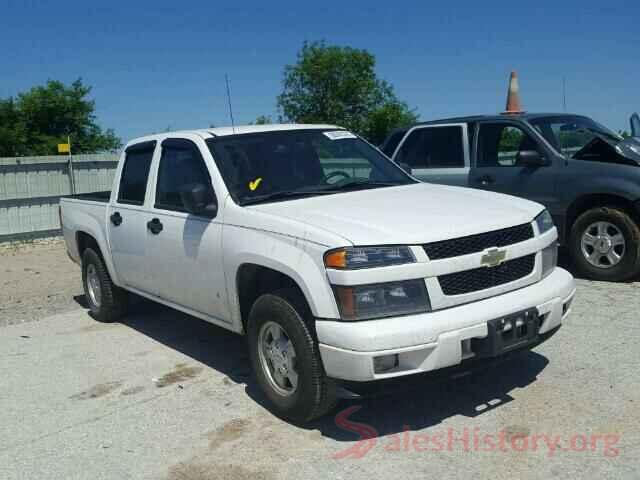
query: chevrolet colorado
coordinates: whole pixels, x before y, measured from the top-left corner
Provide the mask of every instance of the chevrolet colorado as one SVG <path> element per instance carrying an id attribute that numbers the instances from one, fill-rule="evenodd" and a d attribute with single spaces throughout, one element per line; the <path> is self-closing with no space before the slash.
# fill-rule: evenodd
<path id="1" fill-rule="evenodd" d="M 355 387 L 499 356 L 515 350 L 531 348 L 555 333 L 568 313 L 575 290 L 573 276 L 557 266 L 557 231 L 548 212 L 537 203 L 501 194 L 418 182 L 360 137 L 331 125 L 266 125 L 166 133 L 136 139 L 127 144 L 117 168 L 112 191 L 62 198 L 60 216 L 69 256 L 82 267 L 82 279 L 91 313 L 98 321 L 116 321 L 125 311 L 129 291 L 247 336 L 250 358 L 257 380 L 279 415 L 298 421 L 307 421 L 331 410 L 340 393 L 357 391 Z"/>

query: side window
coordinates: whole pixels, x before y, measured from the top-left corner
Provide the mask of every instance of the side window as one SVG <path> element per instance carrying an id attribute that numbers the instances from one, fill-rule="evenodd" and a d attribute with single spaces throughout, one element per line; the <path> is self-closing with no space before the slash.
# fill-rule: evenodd
<path id="1" fill-rule="evenodd" d="M 196 184 L 202 184 L 210 188 L 213 195 L 211 179 L 198 147 L 190 141 L 178 139 L 169 139 L 162 142 L 162 152 L 158 172 L 156 192 L 155 208 L 182 212 L 186 212 L 181 197 L 181 192 L 187 185 Z"/>
<path id="2" fill-rule="evenodd" d="M 435 126 L 414 130 L 404 142 L 401 147 L 395 160 L 398 162 L 405 163 L 415 169 L 434 168 L 461 168 L 465 167 L 463 141 L 463 131 L 461 126 L 446 126 L 439 127 Z"/>
<path id="3" fill-rule="evenodd" d="M 525 132 L 519 127 L 508 124 L 496 124 L 481 124 L 478 142 L 478 167 L 508 167 L 519 166 L 518 157 L 519 153 L 526 150 L 538 150 L 537 143 Z"/>
<path id="4" fill-rule="evenodd" d="M 117 202 L 122 204 L 143 205 L 145 197 L 148 177 L 156 142 L 147 142 L 130 147 L 126 150 L 125 155 L 118 192 Z"/>

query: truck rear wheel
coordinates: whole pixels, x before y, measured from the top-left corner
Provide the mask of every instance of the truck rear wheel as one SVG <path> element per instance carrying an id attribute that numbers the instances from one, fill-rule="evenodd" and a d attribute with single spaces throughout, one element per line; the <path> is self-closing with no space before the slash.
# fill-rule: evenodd
<path id="1" fill-rule="evenodd" d="M 640 273 L 640 229 L 631 217 L 622 209 L 607 207 L 599 207 L 587 211 L 580 215 L 572 226 L 569 246 L 572 259 L 575 267 L 579 273 L 586 277 L 594 280 L 609 281 L 624 281 Z"/>
<path id="2" fill-rule="evenodd" d="M 260 296 L 254 304 L 250 312 L 248 322 L 248 340 L 251 362 L 258 382 L 271 403 L 276 414 L 293 421 L 304 422 L 323 416 L 335 406 L 336 401 L 335 388 L 324 372 L 317 343 L 312 333 L 310 312 L 299 292 L 294 289 L 285 289 Z"/>
<path id="3" fill-rule="evenodd" d="M 127 301 L 127 292 L 118 287 L 113 283 L 102 258 L 98 253 L 91 248 L 87 248 L 84 252 L 82 258 L 82 280 L 85 293 L 85 297 L 92 315 L 97 320 L 103 322 L 113 322 L 119 319 L 123 314 L 125 310 Z"/>

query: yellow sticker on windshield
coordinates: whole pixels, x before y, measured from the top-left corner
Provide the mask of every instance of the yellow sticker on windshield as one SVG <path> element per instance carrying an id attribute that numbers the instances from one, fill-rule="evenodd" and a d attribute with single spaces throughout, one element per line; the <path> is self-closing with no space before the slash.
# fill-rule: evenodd
<path id="1" fill-rule="evenodd" d="M 254 180 L 249 182 L 249 188 L 251 191 L 255 191 L 258 187 L 262 180 L 262 178 L 260 177 Z"/>

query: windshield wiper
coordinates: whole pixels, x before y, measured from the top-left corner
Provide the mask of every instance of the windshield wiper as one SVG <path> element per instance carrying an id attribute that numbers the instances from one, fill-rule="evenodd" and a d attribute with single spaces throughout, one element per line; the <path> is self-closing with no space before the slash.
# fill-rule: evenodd
<path id="1" fill-rule="evenodd" d="M 362 187 L 366 188 L 370 188 L 390 186 L 404 185 L 404 183 L 398 182 L 381 182 L 365 180 L 354 180 L 348 182 L 319 188 L 315 187 L 289 191 L 280 191 L 249 198 L 242 201 L 242 206 L 257 204 L 266 202 L 290 199 L 306 197 L 306 196 L 325 195 Z"/>
<path id="2" fill-rule="evenodd" d="M 356 188 L 365 187 L 365 188 L 372 187 L 370 188 L 383 187 L 405 185 L 405 183 L 401 182 L 391 182 L 363 180 L 353 180 L 344 183 L 340 183 L 332 185 L 326 187 L 321 191 L 328 192 L 335 192 L 347 190 Z"/>
<path id="3" fill-rule="evenodd" d="M 332 193 L 325 190 L 296 190 L 294 191 L 280 191 L 248 198 L 242 201 L 243 206 L 256 204 L 273 201 L 291 199 L 323 194 Z"/>

